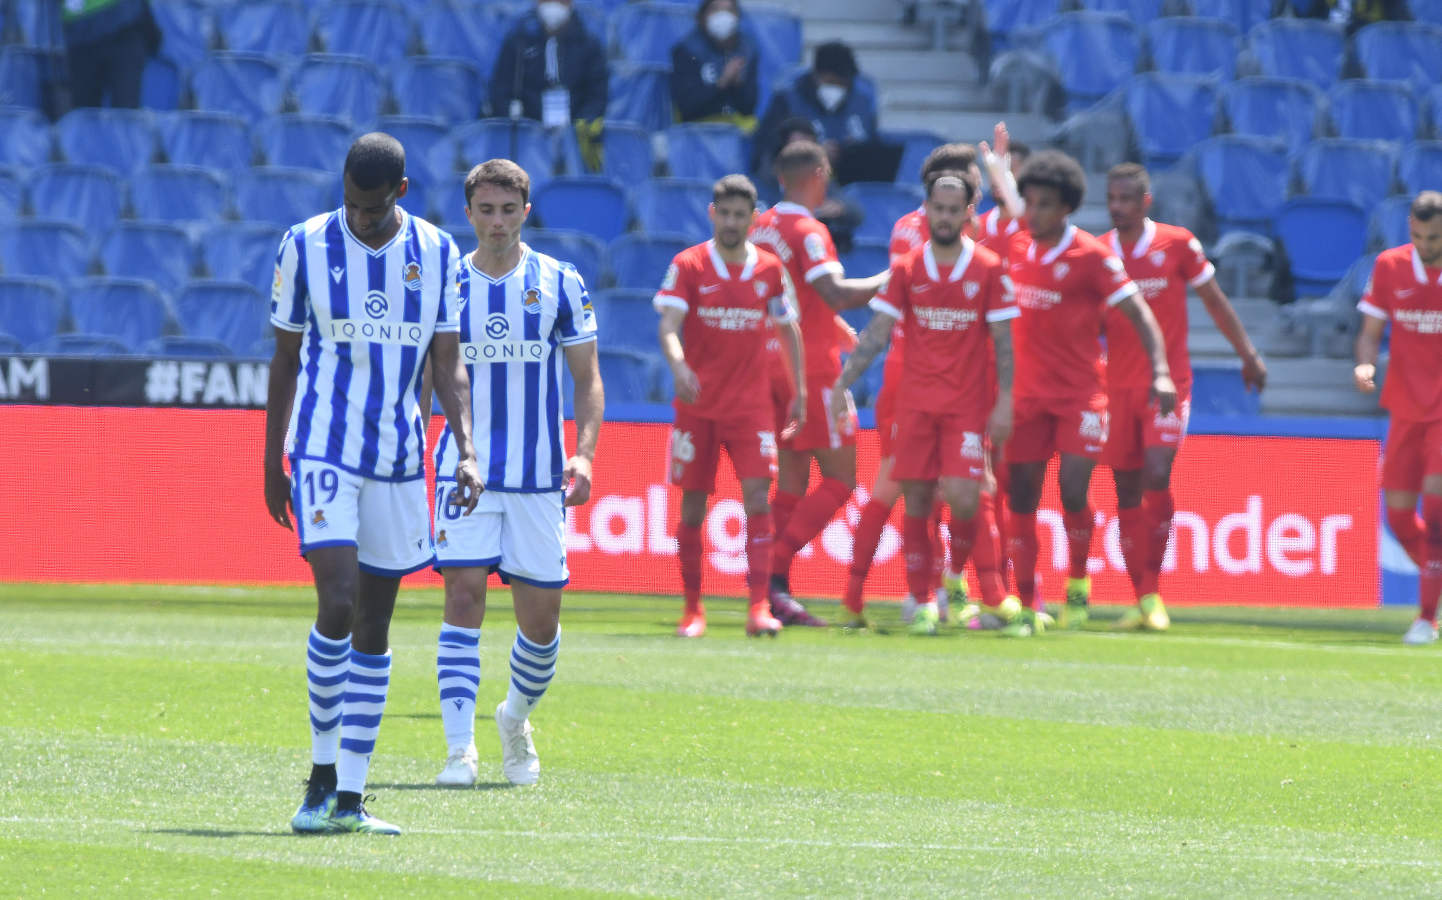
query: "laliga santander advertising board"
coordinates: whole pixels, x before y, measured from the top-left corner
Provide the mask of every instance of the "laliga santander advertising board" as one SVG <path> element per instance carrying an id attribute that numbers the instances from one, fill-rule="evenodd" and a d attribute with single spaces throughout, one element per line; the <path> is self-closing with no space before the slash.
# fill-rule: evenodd
<path id="1" fill-rule="evenodd" d="M 234 584 L 310 584 L 309 569 L 297 554 L 296 538 L 269 520 L 262 500 L 263 411 L 41 406 L 0 406 L 0 507 L 7 511 L 0 548 L 0 581 L 43 581 Z M 1168 603 L 1369 606 L 1379 603 L 1377 441 L 1204 435 L 1188 437 L 1174 471 L 1178 513 L 1162 585 Z M 669 427 L 663 424 L 611 422 L 603 426 L 591 503 L 570 510 L 568 525 L 572 587 L 581 590 L 680 595 L 673 536 L 680 492 L 665 485 Z M 744 596 L 744 515 L 735 478 L 725 463 L 705 531 L 705 593 Z M 863 487 L 796 561 L 791 582 L 799 597 L 838 597 L 844 589 L 853 528 L 865 499 Z M 1091 488 L 1098 521 L 1091 562 L 1096 602 L 1131 602 L 1131 591 L 1122 566 L 1110 473 L 1099 467 Z M 1066 551 L 1053 471 L 1039 516 L 1041 587 L 1049 601 L 1058 599 L 1065 574 Z M 897 599 L 905 593 L 897 506 L 880 546 L 868 585 L 869 599 Z M 860 484 L 869 484 L 878 462 L 875 434 L 866 430 L 859 444 Z M 425 571 L 406 579 L 411 586 L 439 585 L 436 573 Z"/>

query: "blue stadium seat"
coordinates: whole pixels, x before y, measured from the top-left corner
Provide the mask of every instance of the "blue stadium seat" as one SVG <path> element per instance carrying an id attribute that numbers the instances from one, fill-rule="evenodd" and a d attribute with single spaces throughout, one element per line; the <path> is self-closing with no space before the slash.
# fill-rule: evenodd
<path id="1" fill-rule="evenodd" d="M 215 13 L 216 30 L 226 49 L 233 51 L 258 53 L 273 57 L 297 57 L 308 52 L 311 29 L 304 8 L 297 0 L 244 0 L 218 7 Z"/>
<path id="2" fill-rule="evenodd" d="M 656 291 L 652 290 L 608 290 L 593 296 L 601 331 L 600 339 L 604 346 L 651 354 L 657 351 L 657 331 L 660 317 L 651 304 Z"/>
<path id="3" fill-rule="evenodd" d="M 1373 209 L 1368 228 L 1368 246 L 1379 250 L 1402 245 L 1410 242 L 1410 207 L 1413 199 L 1412 195 L 1394 195 L 1383 200 Z"/>
<path id="4" fill-rule="evenodd" d="M 1442 26 L 1399 22 L 1378 22 L 1362 28 L 1354 34 L 1354 49 L 1363 73 L 1369 79 L 1407 82 L 1413 88 L 1422 89 L 1442 81 Z"/>
<path id="5" fill-rule="evenodd" d="M 1437 25 L 1442 25 L 1442 0 L 1408 0 L 1409 10 L 1416 21 Z"/>
<path id="6" fill-rule="evenodd" d="M 637 126 L 607 121 L 602 132 L 603 152 L 602 174 L 615 178 L 628 185 L 638 184 L 651 177 L 654 164 L 653 153 L 649 132 Z"/>
<path id="7" fill-rule="evenodd" d="M 305 57 L 296 70 L 291 82 L 291 88 L 299 112 L 305 113 L 338 116 L 351 122 L 359 129 L 365 129 L 378 118 L 385 95 L 384 81 L 375 64 L 362 57 L 324 54 L 312 54 Z"/>
<path id="8" fill-rule="evenodd" d="M 866 277 L 890 269 L 890 254 L 889 241 L 859 239 L 853 241 L 851 250 L 842 257 L 843 268 L 850 277 Z"/>
<path id="9" fill-rule="evenodd" d="M 215 30 L 212 6 L 197 0 L 149 0 L 157 26 L 163 36 L 159 51 L 160 56 L 186 69 L 196 66 L 207 57 L 214 42 Z"/>
<path id="10" fill-rule="evenodd" d="M 728 174 L 743 172 L 746 167 L 743 136 L 735 126 L 721 123 L 693 123 L 673 126 L 666 131 L 668 166 L 672 177 L 714 180 Z"/>
<path id="11" fill-rule="evenodd" d="M 154 114 L 144 109 L 77 108 L 68 113 L 54 126 L 58 143 L 65 158 L 70 162 L 104 167 L 124 176 L 139 170 L 153 161 L 157 146 L 157 133 Z"/>
<path id="12" fill-rule="evenodd" d="M 251 125 L 247 120 L 233 114 L 196 111 L 179 111 L 159 118 L 159 134 L 162 151 L 168 161 L 175 164 L 204 166 L 230 172 L 249 168 L 254 161 L 254 155 Z"/>
<path id="13" fill-rule="evenodd" d="M 1317 140 L 1303 149 L 1294 159 L 1297 178 L 1304 192 L 1315 198 L 1349 201 L 1367 210 L 1392 193 L 1397 153 L 1392 145 L 1380 142 L 1334 138 Z"/>
<path id="14" fill-rule="evenodd" d="M 1170 166 L 1196 144 L 1212 134 L 1218 89 L 1215 79 L 1205 76 L 1153 72 L 1136 75 L 1126 86 L 1126 107 L 1145 165 Z"/>
<path id="15" fill-rule="evenodd" d="M 1360 206 L 1350 202 L 1310 197 L 1297 197 L 1288 201 L 1277 215 L 1276 232 L 1285 249 L 1297 297 L 1322 297 L 1346 274 L 1349 267 L 1366 250 L 1366 214 Z"/>
<path id="16" fill-rule="evenodd" d="M 1161 15 L 1164 0 L 1086 0 L 1080 6 L 1088 11 L 1112 13 L 1123 15 L 1138 26 L 1148 26 Z"/>
<path id="17" fill-rule="evenodd" d="M 202 222 L 222 218 L 230 207 L 226 176 L 218 170 L 188 165 L 154 165 L 136 174 L 131 181 L 131 205 L 138 218 L 174 222 Z"/>
<path id="18" fill-rule="evenodd" d="M 669 64 L 647 64 L 614 62 L 609 65 L 608 105 L 605 118 L 607 123 L 620 122 L 636 125 L 651 131 L 660 131 L 672 124 L 673 106 L 670 95 Z"/>
<path id="19" fill-rule="evenodd" d="M 921 186 L 914 184 L 898 184 L 883 182 L 855 182 L 845 188 L 846 196 L 863 210 L 864 218 L 854 234 L 855 239 L 866 240 L 889 240 L 892 228 L 898 218 L 918 208 L 925 198 Z"/>
<path id="20" fill-rule="evenodd" d="M 1042 39 L 1043 49 L 1056 66 L 1068 98 L 1068 109 L 1073 112 L 1084 108 L 1123 84 L 1135 71 L 1140 54 L 1140 40 L 1136 27 L 1123 16 L 1103 13 L 1072 12 L 1059 15 L 1044 27 Z"/>
<path id="21" fill-rule="evenodd" d="M 613 58 L 630 62 L 669 65 L 671 48 L 695 26 L 695 10 L 668 3 L 640 2 L 623 5 L 610 14 L 608 23 L 609 39 Z"/>
<path id="22" fill-rule="evenodd" d="M 487 82 L 475 65 L 466 59 L 411 57 L 402 61 L 392 72 L 392 89 L 397 107 L 408 115 L 434 117 L 461 125 L 477 118 L 484 94 L 483 87 Z"/>
<path id="23" fill-rule="evenodd" d="M 97 277 L 80 281 L 73 285 L 69 293 L 69 312 L 76 332 L 112 337 L 122 342 L 128 350 L 137 351 L 145 344 L 165 333 L 170 321 L 169 307 L 152 282 L 140 279 Z"/>
<path id="24" fill-rule="evenodd" d="M 428 220 L 434 212 L 431 199 L 433 191 L 429 182 L 419 173 L 412 174 L 407 172 L 407 191 L 404 197 L 400 199 L 399 205 L 409 213 Z M 448 192 L 456 206 L 464 200 L 461 185 L 447 185 Z"/>
<path id="25" fill-rule="evenodd" d="M 65 309 L 65 302 L 60 283 L 49 278 L 8 275 L 0 278 L 0 331 L 12 336 L 27 349 L 35 350 L 58 331 Z"/>
<path id="26" fill-rule="evenodd" d="M 118 219 L 124 205 L 124 190 L 122 182 L 111 170 L 99 167 L 73 164 L 54 164 L 33 170 L 27 184 L 28 204 L 36 217 L 72 222 L 85 228 L 92 234 L 101 234 L 109 230 Z"/>
<path id="27" fill-rule="evenodd" d="M 0 168 L 0 220 L 8 221 L 18 217 L 23 206 L 23 181 L 17 169 Z"/>
<path id="28" fill-rule="evenodd" d="M 644 403 L 657 401 L 660 395 L 661 366 L 658 357 L 634 351 L 607 347 L 603 343 L 598 349 L 599 368 L 606 388 L 608 403 Z"/>
<path id="29" fill-rule="evenodd" d="M 182 290 L 175 302 L 175 314 L 181 330 L 187 336 L 218 341 L 234 355 L 244 355 L 267 331 L 270 312 L 268 297 L 247 283 L 200 280 L 191 283 Z"/>
<path id="30" fill-rule="evenodd" d="M 790 10 L 755 3 L 744 8 L 740 27 L 750 35 L 758 50 L 758 95 L 763 98 L 768 96 L 776 78 L 801 63 L 803 50 L 802 29 L 800 18 Z"/>
<path id="31" fill-rule="evenodd" d="M 345 120 L 332 116 L 297 114 L 276 115 L 260 123 L 256 130 L 257 143 L 268 165 L 319 169 L 333 171 L 341 171 L 352 140 L 352 132 Z"/>
<path id="32" fill-rule="evenodd" d="M 468 167 L 490 158 L 509 158 L 519 164 L 531 178 L 533 195 L 538 186 L 550 179 L 554 170 L 556 157 L 551 140 L 543 126 L 537 121 L 522 119 L 488 118 L 464 126 L 451 133 L 460 158 Z"/>
<path id="33" fill-rule="evenodd" d="M 245 53 L 216 53 L 197 66 L 191 77 L 191 85 L 196 107 L 204 111 L 230 113 L 253 123 L 280 110 L 286 89 L 281 70 L 277 63 L 264 55 Z"/>
<path id="34" fill-rule="evenodd" d="M 600 285 L 604 270 L 605 244 L 594 236 L 581 231 L 566 229 L 527 229 L 523 234 L 523 241 L 534 250 L 573 265 L 587 287 L 592 290 Z"/>
<path id="35" fill-rule="evenodd" d="M 1012 35 L 1019 31 L 1040 27 L 1059 12 L 1060 3 L 1056 0 L 984 0 L 986 27 L 990 35 L 993 52 L 999 52 L 1010 47 L 1012 43 Z"/>
<path id="36" fill-rule="evenodd" d="M 48 80 L 52 63 L 48 54 L 38 48 L 13 45 L 0 48 L 0 105 L 17 106 L 40 109 L 44 106 L 44 87 Z"/>
<path id="37" fill-rule="evenodd" d="M 1286 199 L 1288 182 L 1285 151 L 1280 142 L 1263 138 L 1235 135 L 1223 135 L 1204 140 L 1193 151 L 1198 175 L 1216 216 L 1220 231 L 1249 230 L 1271 235 L 1273 220 Z"/>
<path id="38" fill-rule="evenodd" d="M 1414 195 L 1423 190 L 1442 190 L 1442 141 L 1416 141 L 1404 147 L 1399 158 L 1397 174 L 1400 181 L 1409 195 Z"/>
<path id="39" fill-rule="evenodd" d="M 146 356 L 185 359 L 221 359 L 233 356 L 243 356 L 245 353 L 236 353 L 224 344 L 212 339 L 179 335 L 165 335 L 149 342 L 141 349 Z M 246 353 L 250 350 L 247 346 Z"/>
<path id="40" fill-rule="evenodd" d="M 91 264 L 93 249 L 90 237 L 84 229 L 68 221 L 32 220 L 20 221 L 0 231 L 0 269 L 8 275 L 30 275 L 52 278 L 64 283 L 87 275 Z"/>
<path id="41" fill-rule="evenodd" d="M 655 292 L 659 288 L 670 264 L 675 256 L 695 242 L 683 234 L 656 233 L 647 235 L 633 234 L 621 235 L 609 245 L 607 256 L 607 266 L 615 285 L 619 289 Z"/>
<path id="42" fill-rule="evenodd" d="M 1331 116 L 1340 137 L 1403 142 L 1412 140 L 1418 132 L 1419 109 L 1411 87 L 1401 83 L 1360 80 L 1345 80 L 1335 85 L 1329 94 Z"/>
<path id="43" fill-rule="evenodd" d="M 411 22 L 401 7 L 382 0 L 341 0 L 320 5 L 313 13 L 314 31 L 327 53 L 359 56 L 379 66 L 389 66 L 404 56 L 410 41 Z"/>
<path id="44" fill-rule="evenodd" d="M 1191 393 L 1191 410 L 1193 414 L 1245 416 L 1256 416 L 1260 411 L 1260 395 L 1256 392 L 1247 390 L 1239 375 L 1239 369 L 1235 364 L 1211 365 L 1194 363 Z"/>
<path id="45" fill-rule="evenodd" d="M 919 180 L 922 167 L 928 155 L 937 147 L 947 142 L 942 137 L 932 132 L 917 131 L 898 133 L 893 131 L 883 135 L 884 139 L 901 145 L 903 149 L 894 181 L 899 184 L 911 184 Z"/>
<path id="46" fill-rule="evenodd" d="M 1426 118 L 1430 123 L 1433 136 L 1442 138 L 1442 85 L 1437 85 L 1430 88 L 1422 99 L 1426 109 Z"/>
<path id="47" fill-rule="evenodd" d="M 0 356 L 11 356 L 21 354 L 25 352 L 25 348 L 18 338 L 4 332 L 0 332 Z"/>
<path id="48" fill-rule="evenodd" d="M 151 57 L 147 62 L 142 74 L 140 105 L 144 108 L 157 111 L 172 111 L 178 108 L 183 90 L 183 79 L 179 67 L 174 63 L 160 57 Z"/>
<path id="49" fill-rule="evenodd" d="M 568 176 L 554 179 L 533 191 L 531 196 L 533 213 L 544 227 L 569 228 L 593 235 L 607 243 L 626 230 L 630 215 L 625 188 L 618 182 L 605 176 Z"/>
<path id="50" fill-rule="evenodd" d="M 414 9 L 413 16 L 422 46 L 431 57 L 467 59 L 487 78 L 491 77 L 496 58 L 514 12 L 513 8 L 494 3 L 471 4 L 446 0 L 431 0 L 430 4 Z"/>
<path id="51" fill-rule="evenodd" d="M 1238 134 L 1278 139 L 1284 142 L 1289 152 L 1295 152 L 1311 141 L 1316 131 L 1321 94 L 1315 87 L 1301 80 L 1258 77 L 1250 77 L 1227 84 L 1222 89 L 1221 104 L 1234 132 Z"/>
<path id="52" fill-rule="evenodd" d="M 266 222 L 217 222 L 199 243 L 202 262 L 213 280 L 244 283 L 266 292 L 271 287 L 274 269 L 285 226 L 279 226 Z"/>
<path id="53" fill-rule="evenodd" d="M 1158 70 L 1181 74 L 1209 75 L 1229 80 L 1234 76 L 1240 41 L 1240 32 L 1231 22 L 1193 17 L 1164 17 L 1151 22 L 1147 29 L 1151 55 Z"/>
<path id="54" fill-rule="evenodd" d="M 181 227 L 161 222 L 124 221 L 119 224 L 101 241 L 99 257 L 106 274 L 112 276 L 149 279 L 163 292 L 171 295 L 191 278 L 195 262 L 195 253 L 187 232 Z"/>
<path id="55" fill-rule="evenodd" d="M 1235 25 L 1241 33 L 1245 34 L 1254 26 L 1269 19 L 1271 15 L 1272 0 L 1190 0 L 1193 16 L 1224 21 Z"/>
<path id="56" fill-rule="evenodd" d="M 410 116 L 386 116 L 377 121 L 376 129 L 390 134 L 402 143 L 406 153 L 407 175 L 419 175 L 435 197 L 435 187 L 461 181 L 457 171 L 457 149 L 445 124 L 439 119 Z M 456 200 L 458 206 L 464 200 Z"/>
<path id="57" fill-rule="evenodd" d="M 235 209 L 241 219 L 270 223 L 284 229 L 319 214 L 337 209 L 340 205 L 340 189 L 336 174 L 315 170 L 274 167 L 256 167 L 237 176 L 234 183 Z"/>
<path id="58" fill-rule="evenodd" d="M 44 164 L 50 159 L 52 151 L 52 132 L 49 123 L 34 109 L 15 106 L 0 107 L 0 165 L 28 168 Z"/>
<path id="59" fill-rule="evenodd" d="M 1344 48 L 1344 36 L 1341 28 L 1330 23 L 1311 19 L 1279 18 L 1266 21 L 1252 28 L 1248 35 L 1249 47 L 1265 75 L 1301 79 L 1325 89 L 1337 81 L 1341 73 Z"/>
<path id="60" fill-rule="evenodd" d="M 707 211 L 711 201 L 712 185 L 706 181 L 683 179 L 661 179 L 653 178 L 637 186 L 632 197 L 636 217 L 642 231 L 651 234 L 672 232 L 684 235 L 694 243 L 708 238 L 713 234 Z"/>
<path id="61" fill-rule="evenodd" d="M 133 355 L 136 349 L 119 338 L 108 335 L 72 332 L 56 334 L 42 344 L 41 350 L 48 355 L 82 357 L 108 357 Z"/>

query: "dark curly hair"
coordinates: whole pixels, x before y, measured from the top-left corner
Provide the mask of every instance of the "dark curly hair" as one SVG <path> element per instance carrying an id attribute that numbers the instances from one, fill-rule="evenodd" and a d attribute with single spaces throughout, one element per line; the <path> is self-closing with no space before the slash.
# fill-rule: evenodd
<path id="1" fill-rule="evenodd" d="M 1058 191 L 1063 205 L 1074 211 L 1080 207 L 1085 193 L 1086 179 L 1084 171 L 1077 161 L 1063 152 L 1052 150 L 1045 150 L 1032 155 L 1025 164 L 1018 178 L 1018 191 L 1024 193 L 1028 186 L 1050 187 Z"/>

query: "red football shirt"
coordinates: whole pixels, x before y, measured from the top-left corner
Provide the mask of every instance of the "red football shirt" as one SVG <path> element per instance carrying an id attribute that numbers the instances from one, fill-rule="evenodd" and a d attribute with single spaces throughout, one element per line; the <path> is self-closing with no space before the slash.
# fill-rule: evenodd
<path id="1" fill-rule="evenodd" d="M 751 241 L 781 258 L 794 286 L 802 334 L 807 378 L 834 382 L 841 372 L 840 347 L 832 309 L 811 286 L 811 282 L 829 272 L 845 274 L 828 229 L 804 207 L 790 202 L 780 202 L 759 216 L 750 232 Z"/>
<path id="2" fill-rule="evenodd" d="M 1206 257 L 1201 244 L 1187 229 L 1145 219 L 1141 236 L 1131 248 L 1123 248 L 1114 229 L 1101 238 L 1123 262 L 1128 275 L 1142 293 L 1159 324 L 1164 340 L 1171 376 L 1179 389 L 1183 391 L 1192 379 L 1187 345 L 1188 333 L 1187 288 L 1202 285 L 1214 277 L 1215 269 Z M 1113 309 L 1107 316 L 1107 382 L 1109 386 L 1149 388 L 1152 382 L 1151 363 L 1133 326 L 1120 311 Z"/>
<path id="3" fill-rule="evenodd" d="M 1442 269 L 1425 268 L 1411 243 L 1383 251 L 1375 262 L 1373 272 L 1358 308 L 1365 315 L 1391 321 L 1390 360 L 1381 394 L 1381 404 L 1396 417 L 1412 421 L 1431 421 L 1442 419 Z"/>
<path id="4" fill-rule="evenodd" d="M 923 208 L 919 208 L 900 217 L 893 226 L 889 247 L 890 264 L 894 265 L 930 239 L 929 223 Z M 892 330 L 890 346 L 884 363 L 883 380 L 885 384 L 899 383 L 904 358 L 905 340 L 905 327 L 902 319 L 898 318 Z"/>
<path id="5" fill-rule="evenodd" d="M 1021 314 L 1013 330 L 1016 397 L 1083 401 L 1103 391 L 1105 382 L 1101 332 L 1106 309 L 1138 292 L 1121 262 L 1099 239 L 1069 224 L 1058 243 L 1050 248 L 1038 246 L 1030 235 L 1019 231 L 1013 235 L 1009 256 L 1009 270 Z"/>
<path id="6" fill-rule="evenodd" d="M 731 265 L 722 259 L 712 240 L 690 247 L 676 255 L 653 302 L 659 312 L 668 307 L 685 311 L 681 334 L 687 361 L 700 383 L 700 397 L 694 405 L 675 400 L 678 410 L 684 405 L 694 414 L 720 420 L 772 415 L 767 366 L 767 342 L 774 330 L 771 323 L 795 321 L 796 315 L 790 281 L 780 261 L 769 252 L 748 243 L 745 263 Z"/>
<path id="7" fill-rule="evenodd" d="M 888 288 L 871 301 L 872 308 L 903 321 L 909 341 L 897 401 L 898 410 L 989 414 L 994 399 L 988 369 L 991 361 L 989 324 L 1019 316 L 1002 262 L 995 254 L 964 237 L 961 256 L 953 266 L 943 268 L 936 262 L 930 241 L 893 264 Z"/>
<path id="8" fill-rule="evenodd" d="M 976 237 L 979 243 L 1005 259 L 1010 241 L 1015 234 L 1026 231 L 1024 220 L 1005 218 L 1000 207 L 994 207 L 979 218 Z"/>

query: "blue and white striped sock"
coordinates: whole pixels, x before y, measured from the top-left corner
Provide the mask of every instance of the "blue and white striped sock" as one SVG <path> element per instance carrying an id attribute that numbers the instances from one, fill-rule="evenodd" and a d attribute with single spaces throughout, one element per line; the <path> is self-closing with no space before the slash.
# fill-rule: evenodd
<path id="1" fill-rule="evenodd" d="M 503 713 L 516 722 L 527 719 L 544 694 L 554 674 L 560 639 L 559 629 L 554 640 L 549 645 L 539 645 L 527 639 L 518 628 L 510 657 L 511 676 Z"/>
<path id="2" fill-rule="evenodd" d="M 336 762 L 340 732 L 342 702 L 349 674 L 350 636 L 337 640 L 326 639 L 313 627 L 308 638 L 306 670 L 309 699 L 309 716 L 312 741 L 312 763 L 329 766 Z"/>
<path id="3" fill-rule="evenodd" d="M 382 655 L 370 655 L 351 649 L 350 670 L 344 700 L 340 731 L 340 750 L 337 761 L 337 791 L 363 794 L 369 767 L 386 701 L 390 679 L 391 655 L 389 651 Z"/>
<path id="4" fill-rule="evenodd" d="M 476 698 L 480 677 L 480 661 L 478 647 L 480 628 L 465 628 L 444 623 L 438 638 L 437 673 L 442 722 L 449 752 L 467 749 L 474 743 Z"/>

